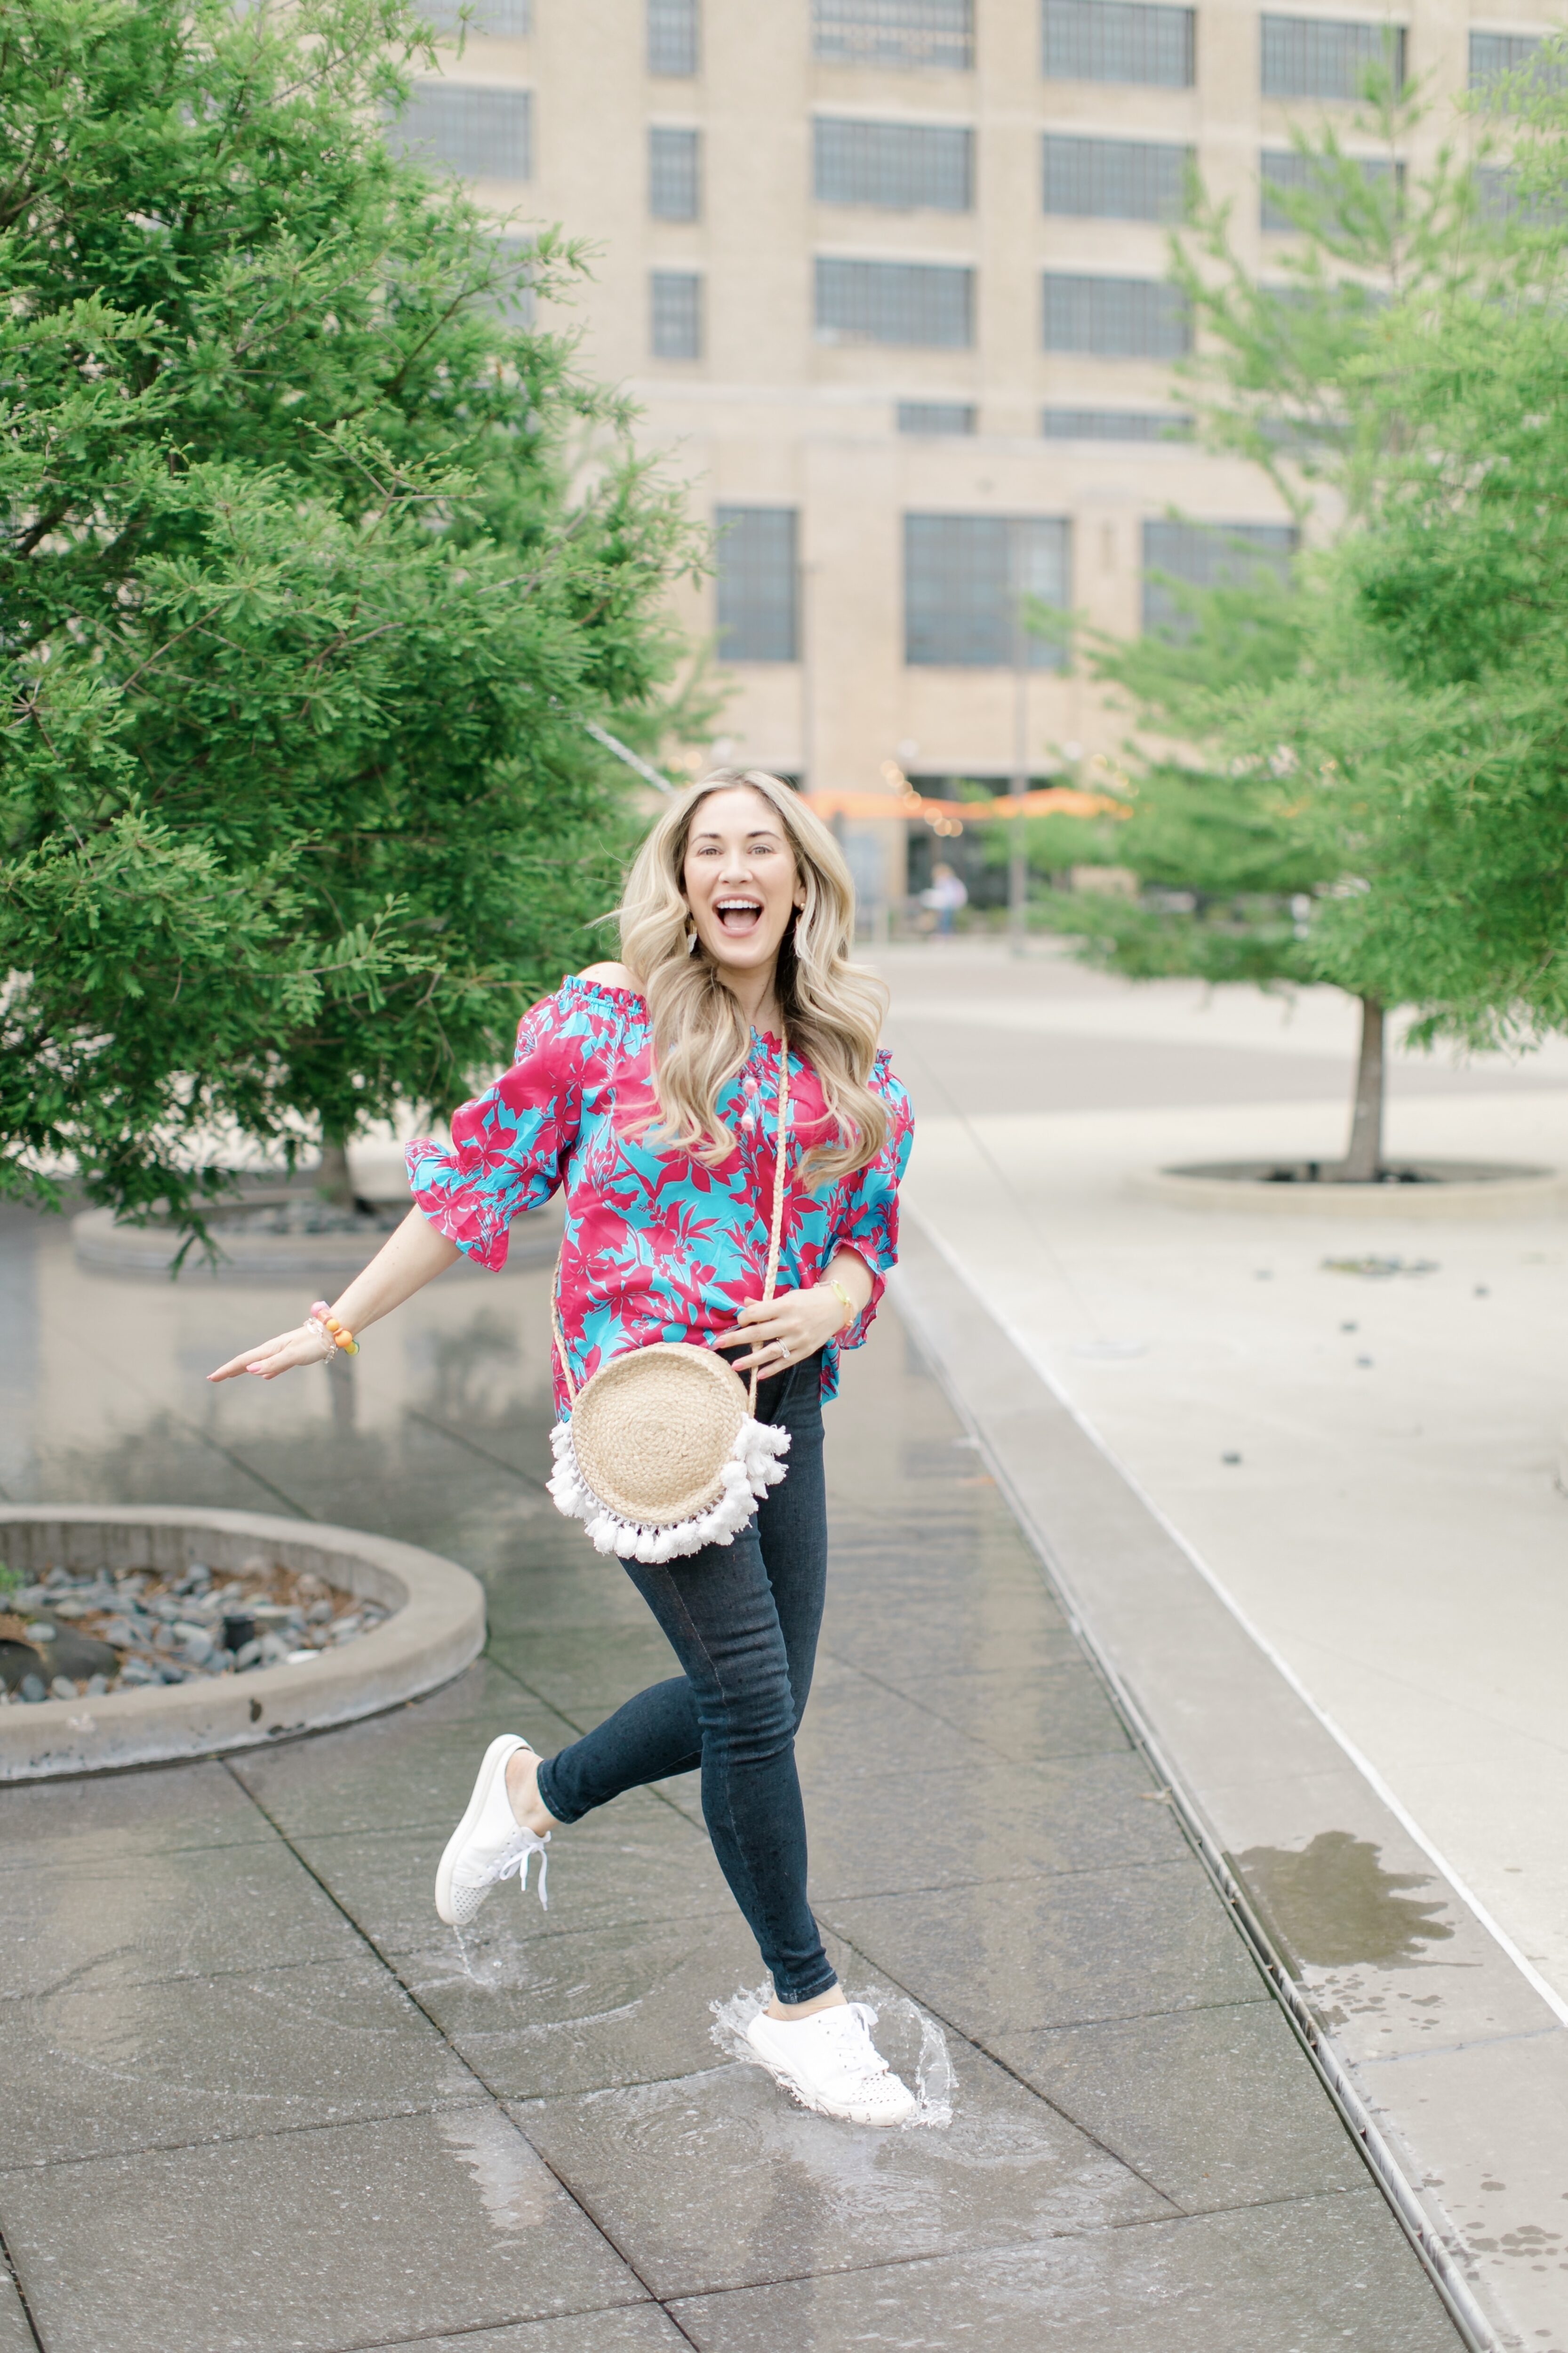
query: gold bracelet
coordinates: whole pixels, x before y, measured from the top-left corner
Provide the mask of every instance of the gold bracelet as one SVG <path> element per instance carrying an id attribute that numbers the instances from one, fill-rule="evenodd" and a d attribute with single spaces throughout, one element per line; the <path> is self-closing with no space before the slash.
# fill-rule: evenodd
<path id="1" fill-rule="evenodd" d="M 846 1313 L 846 1318 L 837 1328 L 840 1332 L 845 1328 L 846 1323 L 854 1321 L 858 1312 L 853 1300 L 844 1287 L 836 1280 L 830 1277 L 820 1278 L 823 1286 L 830 1289 L 842 1303 Z"/>

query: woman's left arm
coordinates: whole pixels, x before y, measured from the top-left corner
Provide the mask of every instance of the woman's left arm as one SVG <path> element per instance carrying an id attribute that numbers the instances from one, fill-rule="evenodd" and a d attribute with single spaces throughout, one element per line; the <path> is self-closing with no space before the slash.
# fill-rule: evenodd
<path id="1" fill-rule="evenodd" d="M 750 1355 L 731 1360 L 738 1372 L 779 1370 L 815 1353 L 861 1316 L 871 1300 L 876 1284 L 872 1271 L 856 1250 L 841 1247 L 815 1286 L 775 1294 L 771 1303 L 749 1302 L 740 1310 L 735 1332 L 718 1335 L 718 1344 L 728 1345 L 742 1336 L 752 1344 Z"/>
<path id="2" fill-rule="evenodd" d="M 769 1306 L 751 1302 L 740 1311 L 735 1334 L 719 1335 L 719 1345 L 742 1335 L 756 1343 L 751 1355 L 737 1361 L 737 1370 L 779 1369 L 836 1339 L 851 1347 L 864 1339 L 887 1272 L 898 1257 L 899 1187 L 911 1149 L 913 1123 L 910 1103 L 885 1054 L 879 1054 L 873 1081 L 890 1113 L 890 1132 L 881 1151 L 839 1189 L 832 1226 L 839 1239 L 835 1256 L 812 1287 L 776 1295 Z"/>

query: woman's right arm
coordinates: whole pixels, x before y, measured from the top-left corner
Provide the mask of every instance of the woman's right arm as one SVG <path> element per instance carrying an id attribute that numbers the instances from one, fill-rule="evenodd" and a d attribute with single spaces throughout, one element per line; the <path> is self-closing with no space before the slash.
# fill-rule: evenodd
<path id="1" fill-rule="evenodd" d="M 371 1324 L 386 1315 L 451 1264 L 458 1255 L 458 1245 L 434 1226 L 420 1208 L 414 1208 L 381 1250 L 330 1309 L 346 1331 L 356 1336 Z M 310 1318 L 289 1331 L 240 1354 L 206 1377 L 214 1383 L 248 1373 L 268 1380 L 299 1366 L 325 1361 L 325 1342 L 321 1327 Z"/>
<path id="2" fill-rule="evenodd" d="M 452 1114 L 450 1145 L 416 1138 L 405 1153 L 416 1205 L 374 1258 L 328 1311 L 353 1336 L 395 1308 L 453 1262 L 460 1251 L 495 1271 L 504 1266 L 512 1216 L 540 1207 L 556 1188 L 580 1107 L 580 1068 L 592 1024 L 557 996 L 533 1006 L 520 1026 L 515 1060 L 490 1088 Z M 310 1319 L 232 1359 L 207 1377 L 216 1382 L 248 1372 L 267 1380 L 298 1366 L 325 1361 L 331 1352 L 321 1326 Z"/>

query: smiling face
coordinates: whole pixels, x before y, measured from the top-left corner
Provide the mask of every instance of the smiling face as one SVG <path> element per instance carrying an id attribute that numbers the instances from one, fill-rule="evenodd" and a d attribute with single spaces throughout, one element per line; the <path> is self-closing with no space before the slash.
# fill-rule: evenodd
<path id="1" fill-rule="evenodd" d="M 764 797 L 749 786 L 737 786 L 710 793 L 696 807 L 688 838 L 682 871 L 682 886 L 701 945 L 721 971 L 737 978 L 770 976 L 794 911 L 805 905 L 805 892 L 798 876 L 795 853 L 779 818 Z"/>

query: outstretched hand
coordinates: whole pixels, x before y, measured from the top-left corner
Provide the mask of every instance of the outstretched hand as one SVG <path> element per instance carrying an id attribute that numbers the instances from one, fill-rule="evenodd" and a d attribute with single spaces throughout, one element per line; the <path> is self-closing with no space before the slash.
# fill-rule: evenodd
<path id="1" fill-rule="evenodd" d="M 212 1382 L 218 1382 L 248 1373 L 270 1380 L 297 1366 L 325 1362 L 328 1355 L 337 1353 L 317 1323 L 310 1320 L 238 1355 L 205 1377 Z"/>
<path id="2" fill-rule="evenodd" d="M 770 1303 L 750 1302 L 741 1309 L 735 1328 L 714 1335 L 713 1346 L 727 1347 L 744 1342 L 751 1343 L 751 1354 L 730 1360 L 739 1373 L 749 1373 L 754 1366 L 763 1377 L 780 1372 L 825 1345 L 851 1318 L 837 1293 L 824 1284 L 776 1294 Z"/>

